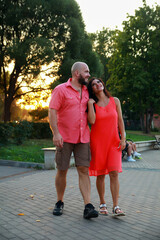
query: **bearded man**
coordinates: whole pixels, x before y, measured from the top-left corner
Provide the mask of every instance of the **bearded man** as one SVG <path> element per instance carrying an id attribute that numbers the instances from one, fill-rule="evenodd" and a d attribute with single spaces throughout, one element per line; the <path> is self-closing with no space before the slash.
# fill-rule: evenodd
<path id="1" fill-rule="evenodd" d="M 83 217 L 87 219 L 98 217 L 98 213 L 95 209 L 90 200 L 91 186 L 89 176 L 88 169 L 90 165 L 90 133 L 87 120 L 87 112 L 86 112 L 89 96 L 86 85 L 87 85 L 88 79 L 90 77 L 89 68 L 87 64 L 83 62 L 75 62 L 72 67 L 71 70 L 72 77 L 65 83 L 59 85 L 53 90 L 49 106 L 49 117 L 50 127 L 52 131 L 53 135 L 53 143 L 56 147 L 56 152 L 55 159 L 57 167 L 57 171 L 55 180 L 55 184 L 57 193 L 57 202 L 53 211 L 53 215 L 62 215 L 64 206 L 63 198 L 66 187 L 66 182 L 67 172 L 69 168 L 70 164 L 70 158 L 73 151 L 75 161 L 75 165 L 77 169 L 79 178 L 79 186 L 84 202 L 85 207 L 84 208 Z"/>

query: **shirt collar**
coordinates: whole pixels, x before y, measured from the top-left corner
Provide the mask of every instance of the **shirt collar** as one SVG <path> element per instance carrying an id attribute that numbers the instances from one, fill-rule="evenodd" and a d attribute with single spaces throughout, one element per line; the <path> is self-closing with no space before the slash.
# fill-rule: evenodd
<path id="1" fill-rule="evenodd" d="M 73 88 L 71 84 L 72 78 L 69 78 L 67 82 L 66 83 L 67 88 L 68 87 L 72 87 Z M 82 87 L 83 90 L 87 90 L 87 88 L 84 84 Z"/>

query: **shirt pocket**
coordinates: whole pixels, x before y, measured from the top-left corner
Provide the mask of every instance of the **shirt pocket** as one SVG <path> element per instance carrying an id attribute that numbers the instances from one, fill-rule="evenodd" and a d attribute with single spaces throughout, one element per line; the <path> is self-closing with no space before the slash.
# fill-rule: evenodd
<path id="1" fill-rule="evenodd" d="M 70 95 L 66 95 L 64 99 L 64 104 L 69 105 L 67 106 L 72 106 L 77 104 L 77 98 L 74 96 Z"/>

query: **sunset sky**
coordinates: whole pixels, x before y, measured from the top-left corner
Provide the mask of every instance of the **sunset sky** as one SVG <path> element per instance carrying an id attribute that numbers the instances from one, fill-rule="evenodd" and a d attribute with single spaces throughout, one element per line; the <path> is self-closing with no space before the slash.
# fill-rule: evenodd
<path id="1" fill-rule="evenodd" d="M 118 30 L 122 30 L 122 22 L 127 19 L 127 13 L 129 13 L 129 15 L 134 15 L 135 9 L 139 9 L 138 8 L 143 6 L 143 4 L 142 0 L 76 0 L 80 7 L 83 19 L 85 23 L 86 27 L 86 31 L 89 33 L 94 33 L 94 32 L 102 30 L 103 27 L 113 29 L 117 26 Z M 149 6 L 154 6 L 156 2 L 159 6 L 160 4 L 160 0 L 148 0 L 146 1 Z"/>

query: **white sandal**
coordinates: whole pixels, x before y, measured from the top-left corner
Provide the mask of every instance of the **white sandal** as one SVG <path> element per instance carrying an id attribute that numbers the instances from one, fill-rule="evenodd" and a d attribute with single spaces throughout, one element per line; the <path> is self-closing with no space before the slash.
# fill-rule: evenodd
<path id="1" fill-rule="evenodd" d="M 99 214 L 104 215 L 108 215 L 108 212 L 106 204 L 100 204 L 99 209 Z M 102 209 L 102 208 L 106 208 L 107 209 Z"/>
<path id="2" fill-rule="evenodd" d="M 125 213 L 121 210 L 119 206 L 115 206 L 113 210 L 112 211 L 112 215 L 115 216 L 125 216 Z"/>

